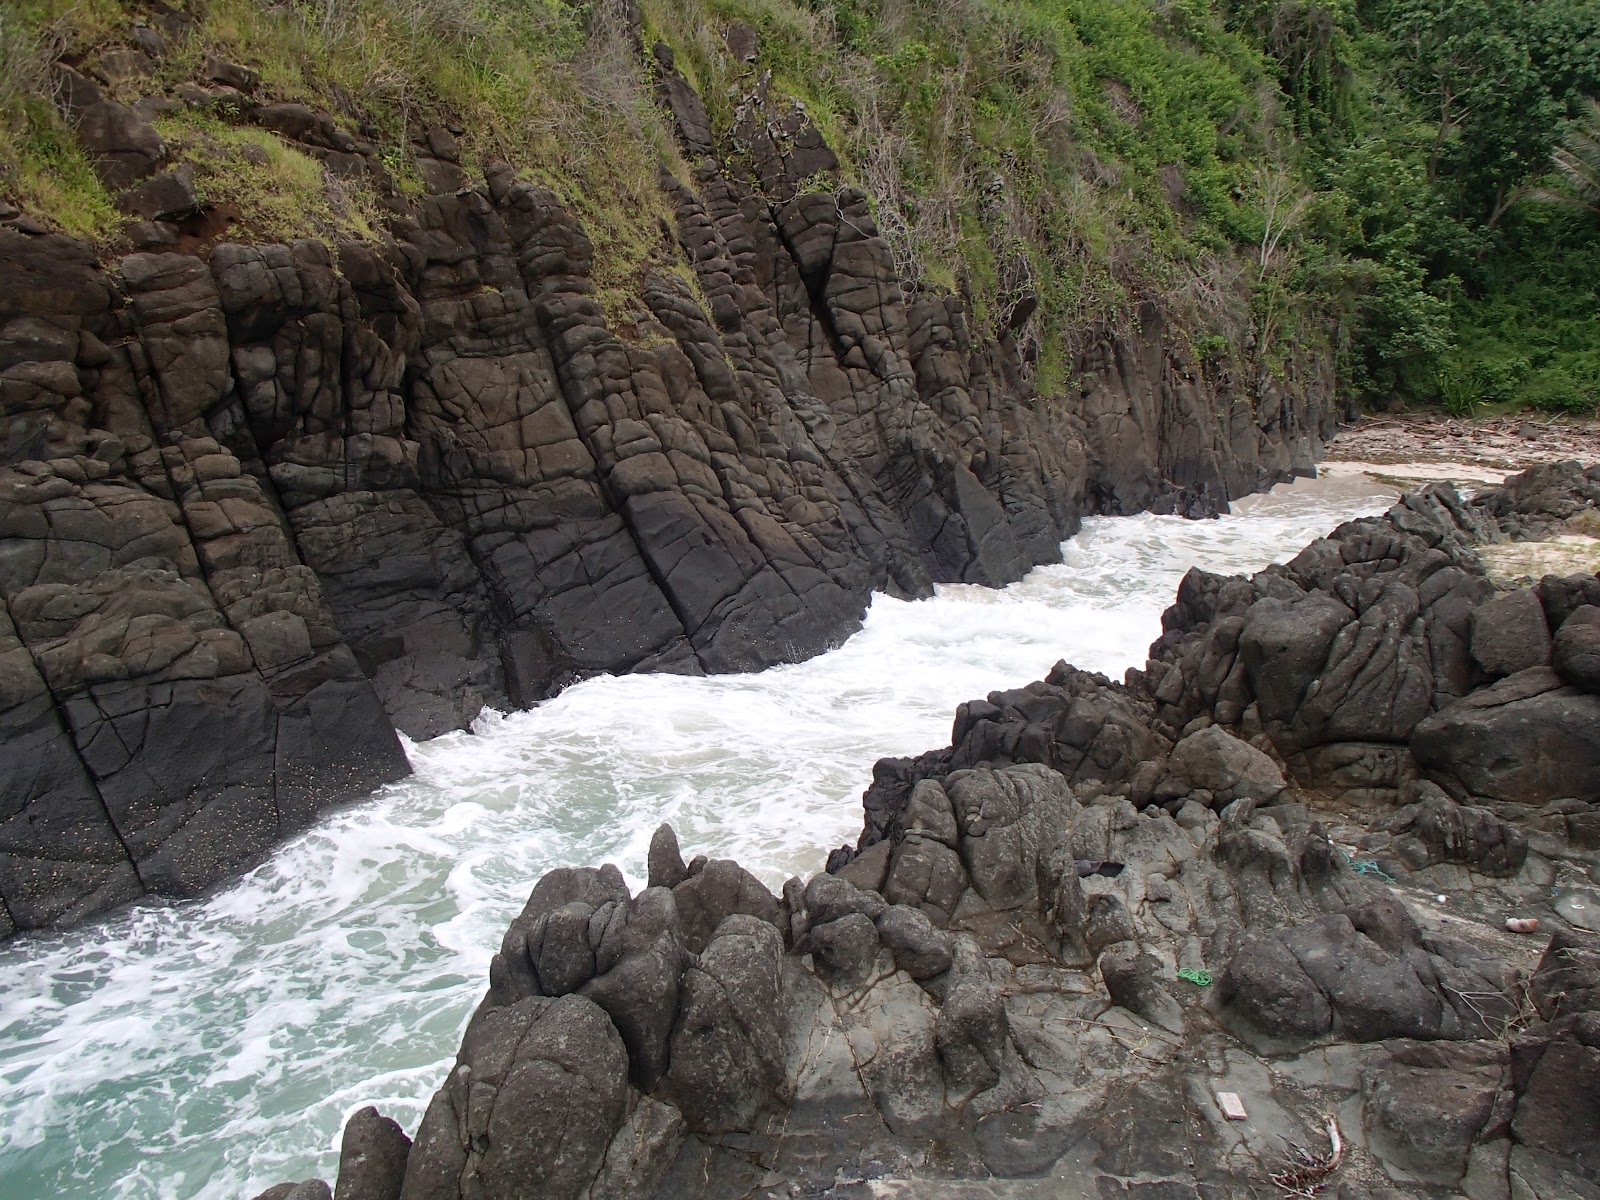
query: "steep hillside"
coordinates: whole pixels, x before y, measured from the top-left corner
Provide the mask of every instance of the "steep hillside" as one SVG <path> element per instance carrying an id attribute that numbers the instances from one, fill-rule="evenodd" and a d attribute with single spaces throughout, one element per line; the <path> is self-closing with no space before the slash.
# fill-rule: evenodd
<path id="1" fill-rule="evenodd" d="M 8 19 L 7 71 L 36 89 L 10 105 L 12 215 L 0 234 L 4 455 L 0 465 L 1 879 L 5 929 L 65 924 L 145 892 L 191 894 L 247 863 L 315 812 L 406 771 L 394 728 L 419 737 L 462 726 L 484 705 L 525 706 L 594 671 L 743 671 L 820 652 L 855 629 L 872 590 L 923 596 L 940 580 L 1002 585 L 1057 554 L 1084 514 L 1176 506 L 1194 514 L 1310 466 L 1331 417 L 1331 366 L 1314 339 L 1266 355 L 1202 322 L 1250 309 L 1227 224 L 1247 211 L 1239 148 L 1265 126 L 1257 61 L 1208 20 L 1221 50 L 1203 51 L 1145 8 L 1019 5 L 715 12 L 692 5 L 256 4 L 221 0 L 202 6 L 32 4 Z"/>

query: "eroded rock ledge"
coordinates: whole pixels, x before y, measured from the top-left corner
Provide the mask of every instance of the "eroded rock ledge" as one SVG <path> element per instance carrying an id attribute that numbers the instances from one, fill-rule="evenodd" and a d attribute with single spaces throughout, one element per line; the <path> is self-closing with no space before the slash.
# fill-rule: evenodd
<path id="1" fill-rule="evenodd" d="M 338 1198 L 940 1196 L 1232 1197 L 1301 1194 L 1400 1198 L 1600 1197 L 1600 913 L 1573 906 L 1600 870 L 1600 682 L 1590 670 L 1600 632 L 1600 580 L 1582 576 L 1496 596 L 1471 545 L 1594 504 L 1600 472 L 1566 464 L 1529 473 L 1470 505 L 1446 487 L 1408 496 L 1384 517 L 1353 522 L 1251 580 L 1190 574 L 1144 669 L 1122 685 L 1059 665 L 1046 681 L 961 707 L 951 749 L 877 765 L 860 846 L 775 896 L 732 861 L 684 861 L 670 827 L 655 834 L 646 889 L 632 896 L 616 867 L 560 869 L 544 876 L 507 932 L 455 1066 L 411 1140 L 369 1108 L 345 1131 Z M 309 1200 L 330 1190 L 314 1179 L 265 1194 Z M 1508 931 L 1508 915 L 1542 920 L 1538 938 Z M 1216 1093 L 1236 1093 L 1248 1117 L 1226 1120 Z M 1328 1171 L 1328 1129 L 1338 1129 L 1344 1153 Z"/>
<path id="2" fill-rule="evenodd" d="M 801 113 L 766 113 L 761 95 L 741 107 L 738 171 L 719 159 L 702 104 L 665 55 L 657 74 L 694 178 L 662 177 L 677 220 L 662 238 L 683 266 L 639 279 L 625 328 L 607 323 L 586 234 L 552 196 L 493 163 L 475 176 L 440 130 L 425 196 L 395 206 L 388 241 L 238 245 L 132 254 L 106 264 L 75 240 L 0 227 L 0 906 L 0 933 L 68 924 L 147 892 L 189 896 L 244 866 L 327 807 L 407 771 L 396 730 L 420 738 L 465 725 L 484 705 L 523 707 L 592 672 L 748 670 L 821 652 L 856 629 L 871 591 L 925 595 L 938 580 L 1003 585 L 1057 554 L 1086 511 L 1207 510 L 1309 467 L 1333 417 L 1325 365 L 1308 359 L 1295 378 L 1206 376 L 1151 302 L 1118 325 L 1082 330 L 1070 395 L 1038 395 L 1018 313 L 996 328 L 975 327 L 959 298 L 903 288 L 861 193 L 804 190 L 837 163 Z M 267 104 L 256 118 L 344 171 L 381 170 L 326 114 Z M 144 120 L 66 71 L 67 96 L 114 109 L 118 129 Z"/>

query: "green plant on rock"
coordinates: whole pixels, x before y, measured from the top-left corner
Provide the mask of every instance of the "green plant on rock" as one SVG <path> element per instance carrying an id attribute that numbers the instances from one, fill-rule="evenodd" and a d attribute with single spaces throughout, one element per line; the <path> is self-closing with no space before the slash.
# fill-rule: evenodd
<path id="1" fill-rule="evenodd" d="M 1082 330 L 1156 298 L 1191 346 L 1234 347 L 1239 369 L 1279 370 L 1303 354 L 1334 351 L 1342 389 L 1359 397 L 1509 406 L 1523 396 L 1570 409 L 1596 394 L 1596 224 L 1589 209 L 1522 203 L 1556 162 L 1579 205 L 1596 203 L 1582 170 L 1596 142 L 1594 95 L 1600 92 L 1600 6 L 1588 0 L 862 0 L 509 0 L 211 0 L 179 6 L 192 20 L 158 58 L 107 88 L 121 102 L 195 82 L 213 53 L 259 72 L 259 99 L 305 102 L 369 144 L 403 195 L 421 195 L 413 138 L 435 123 L 454 127 L 468 168 L 499 159 L 556 194 L 590 229 L 601 304 L 625 318 L 646 275 L 682 268 L 659 172 L 693 180 L 655 101 L 656 70 L 647 51 L 660 40 L 704 101 L 727 168 L 742 169 L 732 130 L 761 94 L 772 117 L 798 104 L 840 158 L 840 170 L 804 181 L 805 190 L 863 189 L 906 289 L 960 290 L 977 328 L 1018 327 L 1043 392 L 1064 390 Z M 126 50 L 136 0 L 18 0 L 0 12 L 0 187 L 74 233 L 103 239 L 121 220 L 49 97 L 47 63 L 60 53 L 88 68 Z M 250 128 L 244 114 L 214 110 L 209 117 L 173 117 L 172 143 L 193 160 L 202 194 L 242 210 L 235 237 L 322 229 L 360 237 L 383 228 L 374 187 L 331 177 L 293 145 Z M 736 21 L 756 31 L 756 62 L 734 61 L 725 36 Z"/>

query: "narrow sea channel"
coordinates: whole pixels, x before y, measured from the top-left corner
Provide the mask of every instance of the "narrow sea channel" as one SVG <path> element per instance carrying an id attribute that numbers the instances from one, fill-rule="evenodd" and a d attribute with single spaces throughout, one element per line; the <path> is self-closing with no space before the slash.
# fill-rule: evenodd
<path id="1" fill-rule="evenodd" d="M 244 878 L 202 902 L 136 908 L 70 934 L 25 938 L 0 948 L 0 1195 L 12 1200 L 199 1197 L 241 1200 L 279 1180 L 332 1175 L 344 1117 L 372 1102 L 413 1132 L 430 1095 L 446 1073 L 504 927 L 541 873 L 555 865 L 615 862 L 640 886 L 650 834 L 663 819 L 674 823 L 686 856 L 735 857 L 776 889 L 788 875 L 818 871 L 829 847 L 855 840 L 872 762 L 947 744 L 957 703 L 1041 677 L 1058 658 L 1115 676 L 1141 663 L 1179 580 L 1190 566 L 1244 573 L 1284 559 L 1347 518 L 1384 509 L 1395 493 L 1361 476 L 1283 486 L 1212 522 L 1149 516 L 1092 519 L 1066 547 L 1064 563 L 1038 569 L 1003 592 L 954 585 L 919 603 L 876 597 L 863 630 L 840 648 L 809 662 L 755 674 L 717 677 L 637 676 L 589 679 L 532 712 L 482 715 L 473 730 L 407 746 L 416 775 L 325 819 Z"/>

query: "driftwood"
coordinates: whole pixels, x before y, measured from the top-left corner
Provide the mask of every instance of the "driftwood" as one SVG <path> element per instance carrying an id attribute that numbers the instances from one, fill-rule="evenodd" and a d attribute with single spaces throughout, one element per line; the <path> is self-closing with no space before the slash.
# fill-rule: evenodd
<path id="1" fill-rule="evenodd" d="M 1322 1188 L 1341 1163 L 1344 1147 L 1336 1119 L 1330 1115 L 1326 1120 L 1326 1130 L 1330 1143 L 1330 1150 L 1326 1156 L 1320 1156 L 1298 1146 L 1294 1148 L 1299 1161 L 1270 1176 L 1271 1182 L 1288 1195 L 1312 1197 Z"/>

